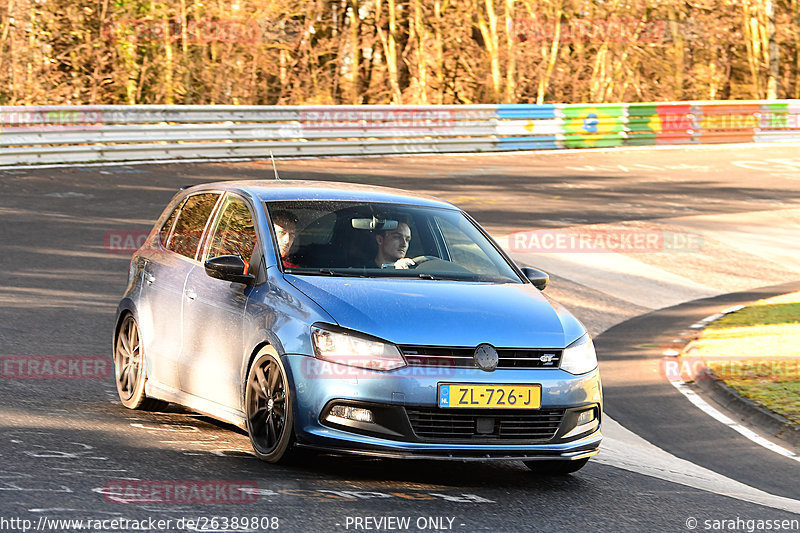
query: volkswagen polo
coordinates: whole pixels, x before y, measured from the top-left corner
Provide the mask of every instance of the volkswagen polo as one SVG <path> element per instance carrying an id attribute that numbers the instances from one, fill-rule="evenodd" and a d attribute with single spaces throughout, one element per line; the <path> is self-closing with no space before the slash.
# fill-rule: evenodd
<path id="1" fill-rule="evenodd" d="M 113 349 L 116 385 L 123 405 L 133 409 L 156 409 L 171 401 L 245 429 L 258 458 L 279 463 L 304 448 L 387 457 L 474 460 L 520 460 L 542 474 L 578 471 L 598 449 L 601 441 L 602 393 L 594 346 L 581 322 L 542 293 L 549 278 L 540 270 L 518 267 L 467 213 L 446 201 L 393 189 L 349 184 L 278 180 L 210 183 L 186 188 L 174 196 L 130 262 L 128 285 L 117 311 Z"/>

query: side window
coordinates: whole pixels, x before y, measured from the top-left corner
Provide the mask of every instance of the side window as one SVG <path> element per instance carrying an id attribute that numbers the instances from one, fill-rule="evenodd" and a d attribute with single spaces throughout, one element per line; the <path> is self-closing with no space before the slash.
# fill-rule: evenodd
<path id="1" fill-rule="evenodd" d="M 180 212 L 181 206 L 183 202 L 180 202 L 172 212 L 163 225 L 159 231 L 159 235 L 161 243 L 166 246 L 168 239 L 176 218 Z"/>
<path id="2" fill-rule="evenodd" d="M 229 195 L 222 208 L 222 213 L 217 222 L 206 257 L 211 258 L 223 255 L 236 255 L 242 258 L 245 264 L 249 264 L 256 242 L 256 232 L 251 214 L 245 202 L 238 198 Z"/>
<path id="3" fill-rule="evenodd" d="M 199 244 L 202 238 L 202 234 L 209 217 L 219 197 L 219 193 L 208 193 L 191 196 L 187 199 L 181 210 L 172 235 L 168 243 L 167 248 L 188 258 L 194 258 Z"/>

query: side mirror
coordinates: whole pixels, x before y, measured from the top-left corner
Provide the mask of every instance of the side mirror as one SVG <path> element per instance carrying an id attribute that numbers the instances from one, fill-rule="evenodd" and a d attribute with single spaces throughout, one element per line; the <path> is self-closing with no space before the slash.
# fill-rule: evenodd
<path id="1" fill-rule="evenodd" d="M 206 273 L 211 277 L 222 280 L 250 285 L 255 281 L 255 276 L 251 274 L 244 274 L 246 266 L 241 257 L 234 255 L 224 255 L 208 259 L 204 265 Z"/>
<path id="2" fill-rule="evenodd" d="M 534 268 L 528 267 L 522 267 L 521 270 L 527 278 L 535 287 L 541 291 L 545 289 L 549 281 L 549 275 L 543 271 Z"/>

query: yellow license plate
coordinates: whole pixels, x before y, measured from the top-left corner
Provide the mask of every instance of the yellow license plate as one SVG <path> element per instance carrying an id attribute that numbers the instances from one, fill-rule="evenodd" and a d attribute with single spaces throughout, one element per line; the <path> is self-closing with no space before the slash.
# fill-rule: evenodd
<path id="1" fill-rule="evenodd" d="M 522 409 L 538 409 L 541 405 L 541 385 L 485 385 L 439 384 L 438 395 L 438 401 L 439 407 L 450 408 L 489 408 Z"/>

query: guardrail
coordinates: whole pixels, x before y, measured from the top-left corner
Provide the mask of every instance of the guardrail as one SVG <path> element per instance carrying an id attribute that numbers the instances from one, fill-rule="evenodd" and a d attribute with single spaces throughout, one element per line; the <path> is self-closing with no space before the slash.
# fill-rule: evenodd
<path id="1" fill-rule="evenodd" d="M 0 106 L 0 164 L 25 164 L 233 158 L 266 158 L 271 150 L 278 157 L 348 156 L 352 155 L 499 151 L 643 145 L 800 141 L 800 100 L 772 101 L 685 102 L 642 104 L 605 104 L 413 106 L 203 106 Z"/>

